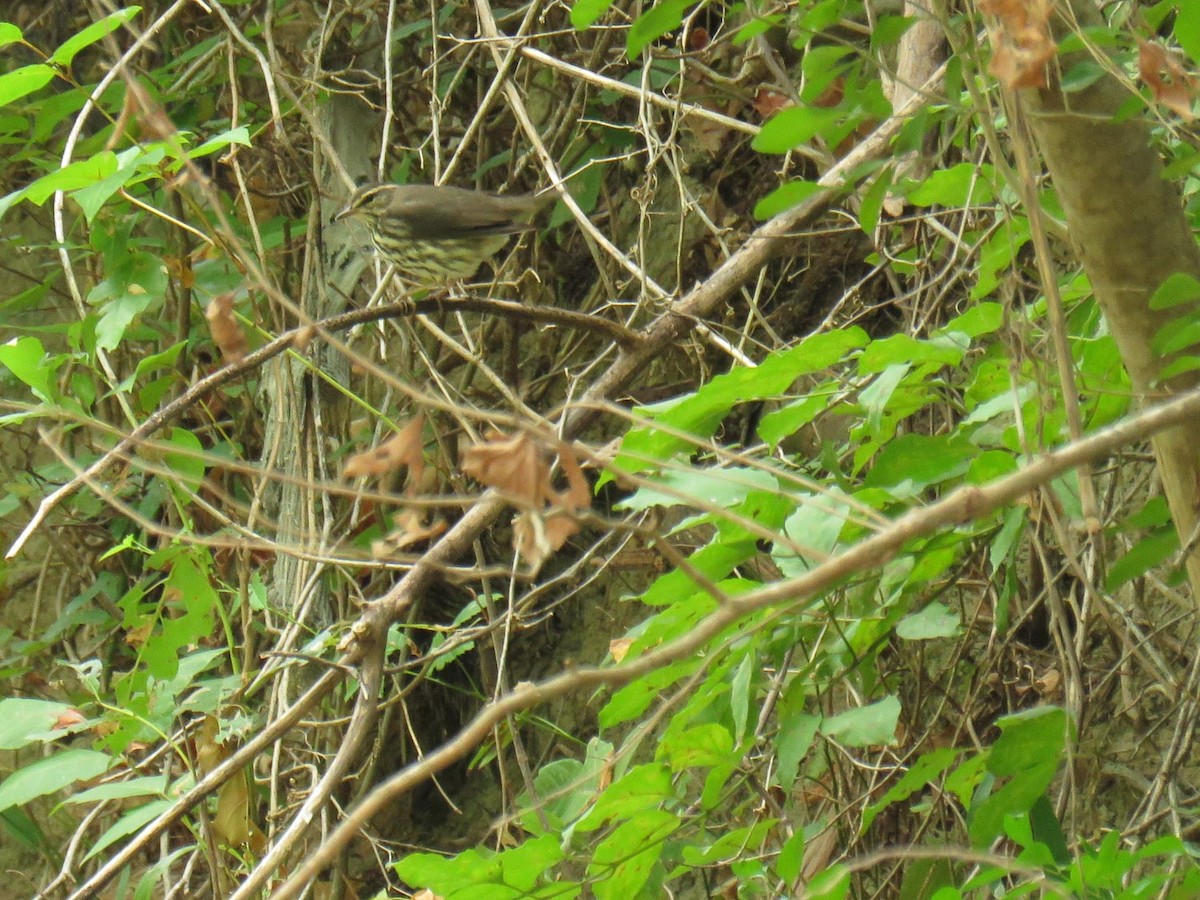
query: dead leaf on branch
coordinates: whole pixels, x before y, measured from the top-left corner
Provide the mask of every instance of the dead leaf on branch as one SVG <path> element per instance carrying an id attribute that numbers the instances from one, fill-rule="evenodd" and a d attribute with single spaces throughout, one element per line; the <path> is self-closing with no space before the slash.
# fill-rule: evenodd
<path id="1" fill-rule="evenodd" d="M 496 489 L 527 508 L 514 519 L 514 549 L 526 564 L 536 570 L 579 530 L 575 515 L 590 506 L 590 488 L 572 451 L 564 444 L 559 445 L 557 455 L 567 486 L 565 491 L 557 491 L 553 486 L 550 466 L 530 434 L 521 434 L 511 438 L 497 434 L 486 444 L 468 449 L 464 454 L 462 471 L 483 484 Z"/>
<path id="2" fill-rule="evenodd" d="M 1140 78 L 1150 89 L 1156 101 L 1170 109 L 1188 122 L 1194 118 L 1192 106 L 1200 81 L 1185 69 L 1178 56 L 1157 42 L 1139 41 L 1139 54 L 1138 65 Z"/>
<path id="3" fill-rule="evenodd" d="M 403 467 L 407 467 L 407 484 L 411 486 L 419 483 L 424 474 L 425 465 L 421 435 L 424 422 L 423 414 L 418 414 L 412 421 L 391 438 L 371 450 L 352 456 L 347 462 L 342 473 L 343 477 L 352 478 L 370 475 L 386 475 Z"/>
<path id="4" fill-rule="evenodd" d="M 993 47 L 993 54 L 988 68 L 1007 88 L 1014 90 L 1047 87 L 1046 67 L 1057 51 L 1057 45 L 1051 34 L 1049 23 L 1052 7 L 1050 0 L 980 0 L 979 7 L 984 14 L 994 17 L 997 21 L 995 27 L 989 24 L 988 31 Z"/>
<path id="5" fill-rule="evenodd" d="M 205 313 L 213 340 L 221 351 L 224 360 L 228 365 L 240 362 L 245 356 L 248 350 L 248 342 L 242 329 L 234 314 L 233 307 L 233 294 L 228 292 L 215 297 L 209 304 Z"/>

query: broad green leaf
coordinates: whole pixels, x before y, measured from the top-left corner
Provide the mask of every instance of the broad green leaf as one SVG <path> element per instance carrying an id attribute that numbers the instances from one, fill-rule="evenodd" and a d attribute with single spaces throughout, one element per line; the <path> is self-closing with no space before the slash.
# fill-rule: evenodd
<path id="1" fill-rule="evenodd" d="M 896 743 L 895 732 L 901 709 L 900 701 L 894 696 L 889 696 L 882 700 L 863 707 L 853 708 L 826 718 L 821 722 L 820 732 L 852 747 L 862 747 L 874 745 L 892 745 Z"/>
<path id="2" fill-rule="evenodd" d="M 7 698 L 0 701 L 0 750 L 16 750 L 33 742 L 46 740 L 59 717 L 74 709 L 68 704 L 28 698 Z M 57 735 L 63 738 L 71 732 L 64 730 Z"/>
<path id="3" fill-rule="evenodd" d="M 775 819 L 763 819 L 753 824 L 737 828 L 723 834 L 711 843 L 696 845 L 684 845 L 682 849 L 682 860 L 689 866 L 707 866 L 724 861 L 733 861 L 761 847 L 768 834 L 777 823 Z"/>
<path id="4" fill-rule="evenodd" d="M 971 339 L 995 332 L 1002 327 L 1004 320 L 1004 305 L 996 302 L 980 302 L 973 304 L 963 313 L 938 330 L 935 334 L 962 334 Z"/>
<path id="5" fill-rule="evenodd" d="M 780 111 L 767 121 L 751 143 L 752 148 L 758 152 L 779 154 L 788 152 L 796 147 L 809 142 L 830 127 L 840 125 L 845 113 L 841 110 L 812 106 L 791 106 Z"/>
<path id="6" fill-rule="evenodd" d="M 0 346 L 0 363 L 22 382 L 26 384 L 39 399 L 51 402 L 58 396 L 58 391 L 52 381 L 58 362 L 47 355 L 41 341 L 34 337 L 16 337 Z"/>
<path id="7" fill-rule="evenodd" d="M 103 38 L 134 17 L 141 11 L 141 7 L 134 6 L 119 10 L 89 25 L 60 45 L 51 57 L 51 62 L 68 68 L 78 52 Z"/>
<path id="8" fill-rule="evenodd" d="M 1185 0 L 1177 5 L 1177 11 L 1174 28 L 1174 35 L 1179 44 L 1188 54 L 1195 64 L 1200 64 L 1200 5 L 1192 0 Z"/>
<path id="9" fill-rule="evenodd" d="M 137 831 L 163 814 L 172 806 L 173 800 L 157 800 L 127 812 L 103 833 L 85 857 L 84 861 L 92 858 L 117 841 Z"/>
<path id="10" fill-rule="evenodd" d="M 751 700 L 754 690 L 754 680 L 752 676 L 755 666 L 755 660 L 752 653 L 746 653 L 738 667 L 730 684 L 730 705 L 735 728 L 733 744 L 740 745 L 745 737 L 749 720 Z"/>
<path id="11" fill-rule="evenodd" d="M 877 374 L 894 365 L 916 366 L 922 364 L 953 366 L 959 365 L 968 349 L 961 335 L 954 333 L 944 333 L 930 339 L 917 339 L 905 334 L 899 334 L 873 341 L 863 349 L 858 359 L 858 369 L 863 374 Z"/>
<path id="12" fill-rule="evenodd" d="M 843 864 L 836 864 L 817 875 L 809 882 L 804 893 L 805 900 L 844 900 L 848 896 L 851 883 L 850 872 Z"/>
<path id="13" fill-rule="evenodd" d="M 758 367 L 737 368 L 715 378 L 695 392 L 651 413 L 655 421 L 676 431 L 707 439 L 735 404 L 777 396 L 789 389 L 798 377 L 825 369 L 845 359 L 850 352 L 867 344 L 869 340 L 862 329 L 855 327 L 813 335 L 792 348 L 769 355 Z M 626 435 L 614 466 L 617 470 L 636 473 L 654 468 L 653 460 L 664 460 L 695 445 L 693 441 L 648 426 L 635 429 Z"/>
<path id="14" fill-rule="evenodd" d="M 695 505 L 698 500 L 724 508 L 732 507 L 745 500 L 748 494 L 755 491 L 778 492 L 780 486 L 775 476 L 763 469 L 743 467 L 715 468 L 703 469 L 672 469 L 652 478 L 650 483 L 640 486 L 633 495 L 620 501 L 618 508 L 637 511 L 657 506 Z"/>
<path id="15" fill-rule="evenodd" d="M 244 126 L 239 126 L 210 138 L 197 147 L 188 151 L 186 155 L 190 159 L 194 159 L 209 155 L 225 148 L 232 144 L 251 146 L 248 129 Z"/>
<path id="16" fill-rule="evenodd" d="M 417 886 L 429 888 L 439 895 L 449 896 L 477 885 L 499 883 L 502 876 L 502 868 L 496 854 L 486 850 L 470 850 L 451 858 L 431 853 L 411 853 L 396 863 L 394 869 L 403 880 Z"/>
<path id="17" fill-rule="evenodd" d="M 6 22 L 0 22 L 0 47 L 23 40 L 23 35 L 21 29 L 12 23 Z"/>
<path id="18" fill-rule="evenodd" d="M 668 760 L 672 771 L 677 772 L 690 767 L 708 767 L 718 765 L 734 754 L 734 740 L 727 728 L 717 722 L 709 722 L 681 730 L 669 731 L 659 742 L 658 753 Z"/>
<path id="19" fill-rule="evenodd" d="M 110 151 L 101 151 L 89 159 L 77 161 L 40 178 L 25 189 L 25 196 L 36 205 L 41 205 L 57 191 L 71 191 L 98 183 L 117 172 L 118 162 L 116 155 Z"/>
<path id="20" fill-rule="evenodd" d="M 109 800 L 148 796 L 165 797 L 169 785 L 165 776 L 144 776 L 97 786 L 64 799 L 64 804 L 83 804 Z"/>
<path id="21" fill-rule="evenodd" d="M 819 494 L 796 494 L 797 508 L 787 519 L 784 525 L 785 533 L 805 554 L 798 556 L 786 545 L 776 544 L 771 556 L 786 576 L 796 577 L 823 563 L 835 550 L 850 513 L 850 504 L 844 493 L 836 487 Z"/>
<path id="22" fill-rule="evenodd" d="M 666 838 L 679 827 L 679 820 L 675 815 L 664 810 L 647 810 L 624 822 L 595 848 L 587 872 L 593 879 L 593 890 L 597 900 L 626 900 L 640 896 L 663 850 Z"/>
<path id="23" fill-rule="evenodd" d="M 601 727 L 607 729 L 627 721 L 641 714 L 653 703 L 661 698 L 667 687 L 691 673 L 699 663 L 695 660 L 684 660 L 647 674 L 616 691 L 599 713 L 599 720 Z"/>
<path id="24" fill-rule="evenodd" d="M 754 539 L 731 541 L 716 541 L 693 553 L 688 560 L 689 568 L 712 580 L 718 581 L 725 578 L 739 565 L 754 557 L 759 552 Z M 639 598 L 643 604 L 650 606 L 661 606 L 678 602 L 691 596 L 698 586 L 685 569 L 677 568 L 659 577 L 651 587 Z"/>
<path id="25" fill-rule="evenodd" d="M 0 784 L 0 810 L 22 805 L 38 797 L 47 795 L 68 787 L 78 781 L 92 778 L 106 771 L 114 761 L 106 754 L 91 750 L 71 749 L 38 760 L 17 770 Z"/>
<path id="26" fill-rule="evenodd" d="M 0 76 L 0 106 L 6 105 L 40 89 L 49 83 L 55 76 L 55 70 L 47 65 L 39 63 L 21 67 Z"/>
<path id="27" fill-rule="evenodd" d="M 165 456 L 166 464 L 184 483 L 190 492 L 198 491 L 206 470 L 206 464 L 201 455 L 204 451 L 203 445 L 198 437 L 189 429 L 177 427 L 170 432 L 169 441 L 177 452 L 168 451 Z M 181 499 L 186 499 L 186 494 L 180 493 Z"/>
<path id="28" fill-rule="evenodd" d="M 799 769 L 800 762 L 811 748 L 820 722 L 819 717 L 807 712 L 805 708 L 809 689 L 802 674 L 793 679 L 785 690 L 780 700 L 777 712 L 779 727 L 774 741 L 778 760 L 777 783 L 790 796 Z"/>
<path id="29" fill-rule="evenodd" d="M 1038 707 L 1001 718 L 996 721 L 1002 732 L 987 754 L 987 771 L 998 779 L 1007 779 L 1002 785 L 983 798 L 972 811 L 969 822 L 969 832 L 973 847 L 987 846 L 1004 832 L 1004 821 L 1007 816 L 1027 814 L 1049 786 L 1061 762 L 1070 728 L 1070 720 L 1065 711 L 1056 707 Z"/>
<path id="30" fill-rule="evenodd" d="M 588 833 L 601 827 L 613 818 L 628 818 L 645 810 L 656 808 L 661 804 L 671 801 L 675 795 L 671 773 L 667 766 L 657 762 L 635 766 L 605 789 L 587 815 L 576 825 L 575 832 Z"/>
<path id="31" fill-rule="evenodd" d="M 992 202 L 994 198 L 990 184 L 993 173 L 991 166 L 962 163 L 951 168 L 937 171 L 928 176 L 924 181 L 907 195 L 908 201 L 918 206 L 938 205 L 957 208 L 969 204 L 978 205 Z"/>
<path id="32" fill-rule="evenodd" d="M 935 600 L 918 612 L 907 616 L 898 623 L 895 630 L 898 637 L 908 640 L 925 640 L 956 636 L 962 629 L 959 615 Z"/>
<path id="33" fill-rule="evenodd" d="M 869 805 L 864 811 L 860 834 L 864 834 L 881 811 L 894 804 L 906 800 L 913 794 L 922 790 L 951 766 L 958 757 L 960 751 L 948 747 L 938 749 L 922 755 L 910 767 L 896 784 L 877 802 Z"/>
<path id="34" fill-rule="evenodd" d="M 1168 562 L 1179 551 L 1179 541 L 1174 527 L 1169 526 L 1161 528 L 1134 544 L 1128 551 L 1109 566 L 1104 588 L 1111 593 L 1127 582 L 1144 575 L 1151 570 Z"/>
<path id="35" fill-rule="evenodd" d="M 162 147 L 156 147 L 144 152 L 141 147 L 131 147 L 117 154 L 117 169 L 111 174 L 90 185 L 72 191 L 71 197 L 79 205 L 90 224 L 98 212 L 113 195 L 133 182 L 142 180 L 157 174 L 156 168 L 165 156 L 165 152 Z"/>
<path id="36" fill-rule="evenodd" d="M 983 244 L 979 251 L 979 262 L 976 271 L 978 277 L 969 294 L 970 299 L 979 300 L 992 294 L 1000 284 L 1002 275 L 1010 269 L 1020 250 L 1030 240 L 1031 232 L 1028 218 L 1022 216 L 1004 219 L 996 230 Z"/>
<path id="37" fill-rule="evenodd" d="M 681 26 L 684 12 L 693 4 L 694 0 L 661 0 L 644 12 L 631 24 L 627 36 L 627 57 L 631 60 L 636 59 L 649 44 Z"/>
<path id="38" fill-rule="evenodd" d="M 576 0 L 570 11 L 570 19 L 572 26 L 578 30 L 585 30 L 596 22 L 607 10 L 612 5 L 612 0 Z"/>
<path id="39" fill-rule="evenodd" d="M 762 220 L 768 219 L 800 204 L 811 197 L 825 190 L 822 186 L 816 183 L 802 180 L 792 180 L 776 188 L 756 204 L 753 211 L 755 218 Z"/>
<path id="40" fill-rule="evenodd" d="M 114 255 L 115 261 L 110 264 L 105 277 L 88 295 L 88 302 L 100 308 L 101 315 L 96 327 L 97 346 L 105 350 L 113 350 L 119 345 L 130 324 L 153 303 L 160 302 L 165 293 L 167 282 L 166 270 L 161 257 L 151 253 L 132 249 L 123 255 Z"/>
<path id="41" fill-rule="evenodd" d="M 863 483 L 868 487 L 887 487 L 899 496 L 914 494 L 933 484 L 937 484 L 964 474 L 969 468 L 972 456 L 978 451 L 964 439 L 950 435 L 928 436 L 909 432 L 889 442 L 877 456 L 874 464 Z"/>

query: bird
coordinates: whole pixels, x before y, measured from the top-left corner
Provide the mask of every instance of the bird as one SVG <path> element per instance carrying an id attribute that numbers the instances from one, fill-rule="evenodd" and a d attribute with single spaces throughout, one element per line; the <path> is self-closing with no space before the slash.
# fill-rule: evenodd
<path id="1" fill-rule="evenodd" d="M 334 222 L 356 218 L 368 227 L 375 247 L 385 261 L 391 263 L 405 280 L 417 287 L 434 287 L 472 277 L 483 262 L 502 249 L 511 235 L 534 230 L 530 221 L 539 209 L 555 198 L 550 192 L 537 195 L 503 195 L 448 186 L 385 183 L 364 185 L 355 190 L 345 207 L 334 216 Z"/>

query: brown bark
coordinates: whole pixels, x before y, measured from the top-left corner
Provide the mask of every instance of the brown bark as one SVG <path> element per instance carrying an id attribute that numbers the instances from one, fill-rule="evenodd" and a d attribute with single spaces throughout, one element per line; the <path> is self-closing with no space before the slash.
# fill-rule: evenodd
<path id="1" fill-rule="evenodd" d="M 1087 51 L 1059 56 L 1048 88 L 1023 90 L 1019 95 L 1065 211 L 1069 231 L 1139 397 L 1144 403 L 1200 384 L 1200 373 L 1190 372 L 1164 381 L 1160 375 L 1173 358 L 1160 356 L 1152 349 L 1155 336 L 1182 318 L 1200 314 L 1200 303 L 1159 310 L 1149 308 L 1152 295 L 1170 275 L 1182 272 L 1200 279 L 1200 254 L 1183 211 L 1178 188 L 1163 178 L 1163 163 L 1152 147 L 1150 130 L 1144 116 L 1115 121 L 1116 112 L 1130 100 L 1129 89 L 1107 74 L 1085 89 L 1065 95 L 1055 76 L 1086 57 Z M 1196 525 L 1200 494 L 1200 425 L 1199 421 L 1164 431 L 1152 440 L 1168 502 L 1182 543 L 1187 543 Z M 1063 0 L 1055 30 L 1102 24 L 1093 0 Z M 1200 554 L 1193 552 L 1186 560 L 1194 597 L 1200 597 Z"/>

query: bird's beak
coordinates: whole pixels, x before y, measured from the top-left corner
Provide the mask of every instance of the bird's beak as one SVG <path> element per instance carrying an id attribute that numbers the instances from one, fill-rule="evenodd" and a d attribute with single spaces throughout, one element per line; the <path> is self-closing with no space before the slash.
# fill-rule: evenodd
<path id="1" fill-rule="evenodd" d="M 351 205 L 347 205 L 337 212 L 334 216 L 332 221 L 337 222 L 341 221 L 351 216 L 355 210 Z"/>

